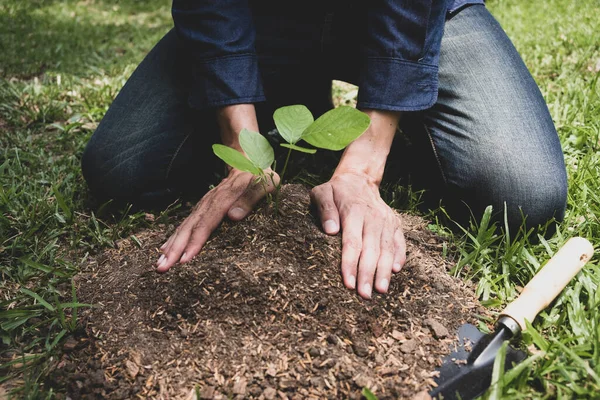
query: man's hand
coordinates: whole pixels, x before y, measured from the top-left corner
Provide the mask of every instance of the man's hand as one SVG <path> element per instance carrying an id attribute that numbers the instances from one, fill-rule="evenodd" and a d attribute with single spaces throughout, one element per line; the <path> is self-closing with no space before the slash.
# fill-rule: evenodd
<path id="1" fill-rule="evenodd" d="M 163 253 L 157 262 L 157 272 L 166 272 L 177 262 L 186 263 L 198 254 L 212 233 L 227 215 L 232 220 L 240 220 L 249 214 L 258 201 L 265 195 L 265 187 L 259 183 L 255 183 L 256 177 L 252 174 L 234 169 L 230 169 L 229 174 L 219 185 L 208 192 L 197 204 L 191 213 L 177 229 L 177 231 L 160 247 Z M 216 114 L 220 129 L 221 140 L 224 145 L 242 151 L 239 141 L 239 132 L 244 128 L 258 132 L 258 127 L 254 104 L 238 104 L 224 107 L 218 109 Z M 279 181 L 279 176 L 269 169 L 264 172 L 269 177 L 266 188 L 267 192 L 271 192 L 275 190 L 272 179 L 276 185 Z M 270 178 L 273 173 L 273 179 Z"/>
<path id="2" fill-rule="evenodd" d="M 177 229 L 175 233 L 161 246 L 162 255 L 157 262 L 157 272 L 165 272 L 178 262 L 185 263 L 189 261 L 198 254 L 212 233 L 226 216 L 235 221 L 240 220 L 247 216 L 259 200 L 265 196 L 265 186 L 256 182 L 256 177 L 250 173 L 231 169 L 228 176 L 216 187 L 212 189 L 196 204 L 191 213 Z M 266 188 L 268 192 L 273 192 L 275 188 L 270 178 Z M 272 171 L 268 170 L 264 172 L 270 177 L 271 172 L 276 183 L 280 177 Z"/>
<path id="3" fill-rule="evenodd" d="M 343 281 L 348 288 L 357 289 L 360 296 L 367 299 L 371 298 L 373 288 L 380 293 L 387 293 L 392 272 L 399 272 L 406 260 L 406 246 L 399 217 L 381 198 L 379 188 L 387 158 L 400 116 L 398 112 L 369 110 L 365 112 L 371 117 L 371 125 L 365 133 L 346 148 L 338 165 L 330 181 L 316 187 L 311 192 L 311 199 L 319 211 L 322 225 L 325 233 L 335 235 L 341 230 L 342 234 L 342 254 L 341 269 Z"/>
<path id="4" fill-rule="evenodd" d="M 312 200 L 318 208 L 325 233 L 335 235 L 342 229 L 342 258 L 341 269 L 343 281 L 346 287 L 357 290 L 360 296 L 367 299 L 371 298 L 373 288 L 380 293 L 387 293 L 392 273 L 400 271 L 405 261 L 406 246 L 399 217 L 380 197 L 378 187 L 368 176 L 354 173 L 343 173 L 335 176 L 328 182 L 314 188 L 311 193 Z"/>

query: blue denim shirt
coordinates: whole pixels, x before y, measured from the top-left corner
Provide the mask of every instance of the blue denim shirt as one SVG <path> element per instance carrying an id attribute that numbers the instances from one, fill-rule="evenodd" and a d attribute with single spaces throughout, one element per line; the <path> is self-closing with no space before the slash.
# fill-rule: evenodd
<path id="1" fill-rule="evenodd" d="M 483 3 L 483 0 L 432 0 L 428 1 L 400 0 L 382 0 L 368 5 L 364 43 L 360 46 L 361 72 L 357 84 L 359 88 L 357 107 L 397 111 L 417 111 L 431 107 L 437 99 L 439 53 L 444 24 L 447 17 L 467 4 Z M 252 13 L 254 8 L 270 2 L 241 0 L 173 0 L 172 13 L 176 31 L 183 40 L 191 53 L 193 65 L 193 77 L 190 88 L 189 105 L 198 109 L 244 103 L 253 103 L 265 101 L 255 44 L 256 33 L 254 29 Z"/>

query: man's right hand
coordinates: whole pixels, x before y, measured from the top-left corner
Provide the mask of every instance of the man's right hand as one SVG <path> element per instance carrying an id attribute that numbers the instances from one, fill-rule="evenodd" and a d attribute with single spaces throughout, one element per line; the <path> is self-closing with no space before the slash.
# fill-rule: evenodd
<path id="1" fill-rule="evenodd" d="M 240 220 L 247 216 L 256 204 L 266 195 L 265 188 L 261 183 L 256 183 L 256 177 L 250 173 L 231 169 L 228 176 L 206 194 L 202 198 L 193 209 L 191 213 L 177 229 L 175 233 L 161 246 L 162 255 L 156 263 L 158 272 L 166 272 L 177 263 L 186 263 L 198 254 L 212 233 L 219 225 L 226 216 L 231 220 L 236 221 Z M 265 170 L 269 181 L 266 190 L 270 193 L 274 191 L 275 187 L 271 181 L 270 174 L 274 174 L 273 179 L 279 183 L 279 176 L 271 170 Z"/>
<path id="2" fill-rule="evenodd" d="M 183 263 L 190 261 L 194 256 L 198 254 L 212 233 L 227 215 L 233 221 L 241 220 L 249 214 L 258 201 L 266 195 L 265 186 L 259 183 L 255 183 L 256 177 L 250 173 L 234 169 L 230 169 L 228 176 L 216 187 L 210 190 L 196 205 L 191 213 L 177 229 L 175 233 L 161 246 L 162 255 L 157 262 L 157 272 L 165 272 L 178 262 Z M 237 104 L 223 107 L 216 110 L 216 115 L 220 130 L 221 143 L 242 152 L 239 140 L 239 133 L 244 128 L 259 132 L 255 109 L 253 104 Z M 279 176 L 270 170 L 265 170 L 268 180 L 266 187 L 267 192 L 273 192 L 275 187 L 271 179 L 271 173 L 276 185 L 279 181 Z"/>

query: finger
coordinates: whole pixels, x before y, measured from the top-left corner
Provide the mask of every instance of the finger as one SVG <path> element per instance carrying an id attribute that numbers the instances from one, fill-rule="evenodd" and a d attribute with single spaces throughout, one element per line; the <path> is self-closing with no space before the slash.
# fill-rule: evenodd
<path id="1" fill-rule="evenodd" d="M 252 174 L 233 172 L 229 175 L 229 179 L 223 180 L 217 187 L 210 190 L 197 204 L 190 215 L 167 242 L 163 249 L 163 254 L 158 260 L 157 272 L 167 272 L 176 262 L 187 262 L 198 253 L 212 232 L 223 219 L 227 211 L 252 180 Z M 185 252 L 190 245 L 190 255 Z"/>
<path id="2" fill-rule="evenodd" d="M 176 232 L 169 237 L 169 238 L 160 248 L 161 251 L 165 251 L 168 250 L 169 246 L 171 245 L 174 240 L 176 236 Z"/>
<path id="3" fill-rule="evenodd" d="M 167 251 L 160 257 L 163 258 L 159 263 L 157 270 L 159 272 L 164 272 L 168 271 L 171 267 L 177 263 L 181 257 L 191 234 L 191 229 L 186 226 L 179 229 L 177 236 Z"/>
<path id="4" fill-rule="evenodd" d="M 243 193 L 231 206 L 226 215 L 233 221 L 238 221 L 246 217 L 252 210 L 257 203 L 266 195 L 265 188 L 263 185 L 254 183 L 254 181 L 250 181 L 246 189 Z M 272 192 L 272 184 L 266 189 Z"/>
<path id="5" fill-rule="evenodd" d="M 225 189 L 219 188 L 211 192 L 209 196 L 205 196 L 197 205 L 194 211 L 195 216 L 192 227 L 190 229 L 191 233 L 186 242 L 180 260 L 181 263 L 186 263 L 198 254 L 212 233 L 218 226 L 224 218 L 231 205 L 238 197 L 242 191 L 244 186 L 248 184 L 248 178 L 250 174 L 245 177 L 238 175 L 229 187 Z"/>
<path id="6" fill-rule="evenodd" d="M 356 289 L 358 263 L 361 255 L 361 250 L 363 246 L 362 239 L 363 224 L 364 218 L 362 213 L 349 214 L 349 216 L 343 220 L 342 237 L 342 252 L 341 269 L 343 281 L 347 288 Z"/>
<path id="7" fill-rule="evenodd" d="M 311 190 L 311 201 L 316 205 L 324 232 L 331 235 L 336 235 L 340 229 L 340 219 L 337 207 L 335 203 L 332 186 L 328 184 L 324 184 L 316 187 Z"/>
<path id="8" fill-rule="evenodd" d="M 182 255 L 180 261 L 181 263 L 185 263 L 189 261 L 198 254 L 212 233 L 217 227 L 222 219 L 223 218 L 207 218 L 199 221 L 194 228 L 192 234 Z"/>
<path id="9" fill-rule="evenodd" d="M 167 255 L 171 250 L 172 245 L 178 237 L 180 232 L 183 230 L 190 229 L 189 227 L 193 226 L 194 222 L 197 218 L 193 212 L 191 213 L 171 236 L 165 244 L 161 248 L 164 258 L 162 255 L 157 262 L 157 266 L 165 259 Z"/>
<path id="10" fill-rule="evenodd" d="M 161 250 L 161 254 L 156 263 L 156 267 L 161 267 L 166 263 L 165 258 L 166 260 L 166 255 L 169 251 L 170 248 L 172 244 L 175 240 L 177 236 L 178 231 L 175 231 L 169 238 L 161 247 L 160 250 Z"/>
<path id="11" fill-rule="evenodd" d="M 391 277 L 394 258 L 394 239 L 393 237 L 396 229 L 393 223 L 388 223 L 381 232 L 380 251 L 379 259 L 377 263 L 375 282 L 375 289 L 380 293 L 386 293 L 388 290 Z"/>
<path id="12" fill-rule="evenodd" d="M 406 262 L 406 244 L 404 235 L 402 230 L 400 226 L 398 226 L 394 234 L 394 248 L 395 246 L 394 254 L 394 259 L 392 267 L 393 272 L 397 273 L 403 268 Z"/>
<path id="13" fill-rule="evenodd" d="M 374 218 L 365 218 L 363 230 L 363 244 L 358 269 L 358 284 L 357 289 L 360 296 L 367 299 L 371 299 L 375 273 L 380 254 L 381 226 L 379 221 Z"/>

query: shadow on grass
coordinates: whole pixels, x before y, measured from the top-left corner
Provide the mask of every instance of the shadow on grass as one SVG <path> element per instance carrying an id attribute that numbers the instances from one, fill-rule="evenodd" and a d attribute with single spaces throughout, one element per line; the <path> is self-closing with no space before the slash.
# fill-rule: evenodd
<path id="1" fill-rule="evenodd" d="M 153 46 L 172 26 L 170 11 L 170 4 L 169 0 L 127 1 L 106 0 L 76 1 L 36 0 L 24 2 L 17 0 L 9 0 L 0 7 L 0 46 L 3 50 L 0 55 L 0 77 L 5 78 L 14 77 L 20 79 L 28 79 L 46 72 L 84 77 L 96 73 L 100 70 L 109 71 L 122 70 L 126 65 L 139 63 L 143 57 Z"/>

